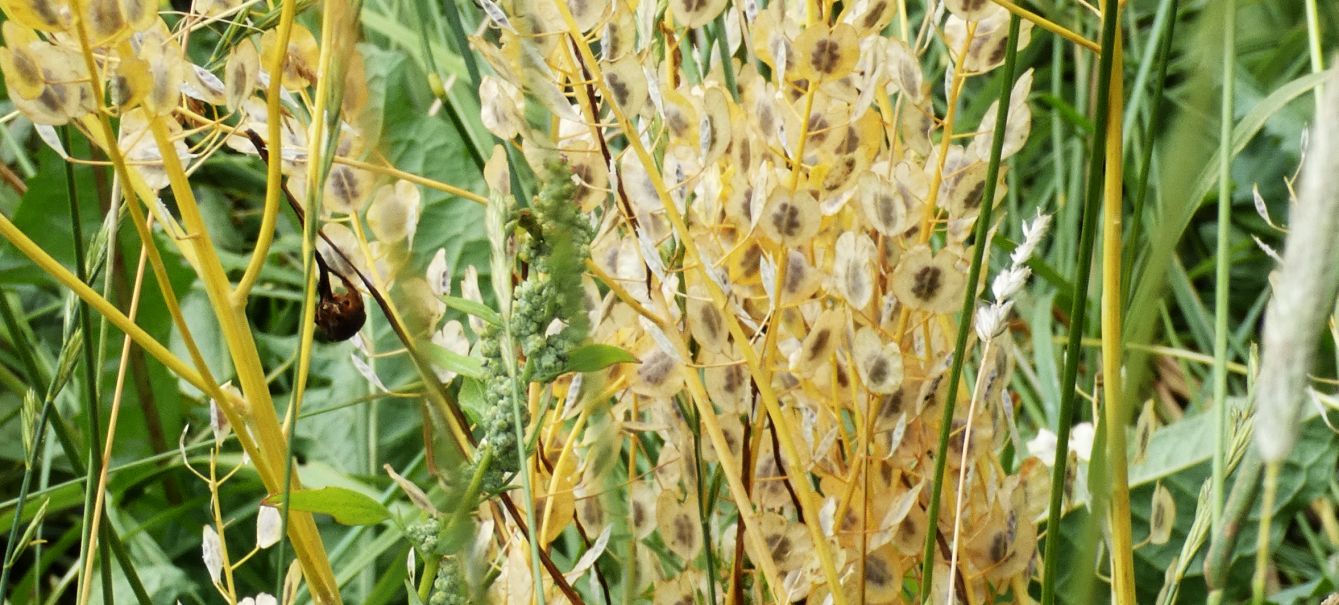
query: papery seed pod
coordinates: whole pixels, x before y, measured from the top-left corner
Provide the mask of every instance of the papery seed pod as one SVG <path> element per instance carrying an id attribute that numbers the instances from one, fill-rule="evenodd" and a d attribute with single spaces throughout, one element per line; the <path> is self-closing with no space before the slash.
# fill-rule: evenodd
<path id="1" fill-rule="evenodd" d="M 640 355 L 641 362 L 638 366 L 630 386 L 634 392 L 645 396 L 663 398 L 672 396 L 681 390 L 683 381 L 679 363 L 668 353 L 659 347 L 653 345 Z"/>
<path id="2" fill-rule="evenodd" d="M 702 107 L 703 109 L 699 126 L 699 151 L 702 165 L 707 166 L 715 162 L 724 154 L 730 143 L 733 131 L 731 121 L 731 106 L 733 102 L 725 91 L 719 87 L 710 87 L 704 92 Z"/>
<path id="3" fill-rule="evenodd" d="M 367 209 L 366 218 L 369 227 L 378 241 L 388 243 L 407 241 L 411 247 L 417 227 L 421 205 L 421 196 L 417 185 L 399 179 L 392 185 L 384 185 L 378 188 L 372 202 Z"/>
<path id="4" fill-rule="evenodd" d="M 1026 100 L 1033 84 L 1033 70 L 1029 69 L 1023 73 L 1013 85 L 1001 153 L 1001 160 L 1007 159 L 1021 150 L 1030 133 L 1031 123 L 1031 112 Z M 998 100 L 987 110 L 968 149 L 980 158 L 988 158 L 998 115 Z"/>
<path id="5" fill-rule="evenodd" d="M 809 263 L 805 255 L 797 250 L 791 249 L 786 252 L 787 262 L 786 271 L 782 285 L 781 299 L 783 307 L 806 302 L 822 283 L 822 276 Z"/>
<path id="6" fill-rule="evenodd" d="M 514 84 L 487 73 L 482 77 L 479 88 L 480 100 L 480 120 L 486 129 L 503 140 L 512 140 L 524 129 L 524 121 L 521 108 L 524 96 Z"/>
<path id="7" fill-rule="evenodd" d="M 723 316 L 712 300 L 706 297 L 706 292 L 699 289 L 692 289 L 686 303 L 686 318 L 690 334 L 704 348 L 714 352 L 723 353 L 727 351 L 729 344 L 729 334 L 726 328 Z"/>
<path id="8" fill-rule="evenodd" d="M 724 8 L 726 4 L 726 0 L 670 0 L 668 4 L 671 13 L 677 22 L 688 28 L 699 28 L 711 22 Z"/>
<path id="9" fill-rule="evenodd" d="M 567 0 L 567 5 L 580 32 L 588 32 L 593 28 L 606 16 L 610 8 L 611 0 Z"/>
<path id="10" fill-rule="evenodd" d="M 1149 543 L 1157 545 L 1166 544 L 1170 539 L 1176 520 L 1176 503 L 1171 493 L 1166 487 L 1160 483 L 1155 486 L 1150 507 L 1150 526 Z"/>
<path id="11" fill-rule="evenodd" d="M 662 118 L 672 140 L 676 140 L 695 147 L 699 141 L 698 131 L 700 110 L 695 98 L 685 95 L 678 91 L 671 90 L 665 92 L 663 96 Z"/>
<path id="12" fill-rule="evenodd" d="M 901 192 L 890 183 L 872 172 L 865 172 L 858 177 L 856 194 L 866 221 L 880 234 L 891 237 L 899 237 L 911 224 L 909 212 L 910 205 Z"/>
<path id="13" fill-rule="evenodd" d="M 657 527 L 657 490 L 648 481 L 639 481 L 633 484 L 628 492 L 630 523 L 634 536 L 638 539 L 643 539 L 650 535 Z"/>
<path id="14" fill-rule="evenodd" d="M 836 289 L 853 309 L 863 310 L 871 301 L 875 285 L 871 264 L 876 251 L 873 241 L 863 232 L 847 231 L 837 239 L 833 271 Z"/>
<path id="15" fill-rule="evenodd" d="M 833 308 L 823 312 L 808 330 L 791 366 L 794 370 L 810 375 L 826 372 L 833 352 L 839 347 L 844 339 L 844 315 Z"/>
<path id="16" fill-rule="evenodd" d="M 648 85 L 638 57 L 632 53 L 626 53 L 617 60 L 602 66 L 606 84 L 614 102 L 626 116 L 635 116 L 641 113 L 648 99 Z"/>
<path id="17" fill-rule="evenodd" d="M 951 13 L 960 18 L 967 21 L 978 20 L 991 14 L 990 8 L 994 6 L 989 0 L 945 0 L 944 5 Z"/>
<path id="18" fill-rule="evenodd" d="M 635 51 L 636 29 L 633 11 L 615 10 L 606 25 L 601 40 L 601 60 L 605 62 L 614 62 Z"/>
<path id="19" fill-rule="evenodd" d="M 4 3 L 5 13 L 13 20 L 27 27 L 46 32 L 57 32 L 66 31 L 71 27 L 73 13 L 70 3 L 65 0 L 14 0 Z"/>
<path id="20" fill-rule="evenodd" d="M 859 376 L 866 389 L 876 394 L 889 394 L 894 392 L 901 383 L 903 377 L 901 352 L 895 343 L 884 344 L 876 331 L 867 327 L 863 327 L 856 333 L 852 348 L 852 353 Z"/>
<path id="21" fill-rule="evenodd" d="M 952 313 L 961 305 L 962 290 L 966 279 L 955 265 L 954 255 L 946 250 L 933 255 L 928 247 L 921 245 L 907 251 L 893 271 L 892 290 L 901 303 L 914 309 L 940 313 Z"/>
<path id="22" fill-rule="evenodd" d="M 703 371 L 705 388 L 710 399 L 720 410 L 722 414 L 730 413 L 737 414 L 748 413 L 751 407 L 752 395 L 751 378 L 746 365 L 738 361 L 736 356 L 718 355 L 704 355 L 703 362 L 706 367 Z"/>
<path id="23" fill-rule="evenodd" d="M 696 510 L 681 500 L 674 490 L 663 490 L 657 499 L 656 524 L 662 538 L 669 550 L 686 562 L 692 562 L 703 547 L 703 540 Z"/>
<path id="24" fill-rule="evenodd" d="M 1152 398 L 1145 401 L 1137 420 L 1135 438 L 1133 464 L 1137 465 L 1143 462 L 1147 453 L 1147 449 L 1152 439 L 1153 433 L 1157 427 L 1157 417 Z"/>
<path id="25" fill-rule="evenodd" d="M 842 23 L 830 28 L 816 25 L 808 27 L 795 38 L 794 51 L 801 60 L 795 65 L 797 76 L 811 80 L 834 80 L 845 76 L 853 69 L 859 57 L 859 42 L 856 30 L 849 25 Z"/>
<path id="26" fill-rule="evenodd" d="M 323 211 L 339 214 L 347 214 L 357 212 L 369 198 L 372 191 L 372 176 L 369 172 L 340 164 L 331 167 L 325 182 L 325 195 L 323 207 Z"/>
<path id="27" fill-rule="evenodd" d="M 843 20 L 853 25 L 863 34 L 877 34 L 882 32 L 896 15 L 897 7 L 895 3 L 888 0 L 870 0 L 863 11 L 858 12 L 852 11 L 845 15 Z"/>
<path id="28" fill-rule="evenodd" d="M 805 566 L 812 555 L 812 540 L 802 524 L 794 524 L 775 512 L 766 512 L 758 517 L 759 528 L 774 563 L 783 574 Z"/>
<path id="29" fill-rule="evenodd" d="M 817 234 L 820 225 L 821 217 L 817 202 L 809 192 L 803 190 L 792 193 L 785 188 L 778 186 L 769 197 L 760 224 L 764 234 L 772 240 L 785 246 L 801 245 Z"/>
<path id="30" fill-rule="evenodd" d="M 320 50 L 316 39 L 308 29 L 299 24 L 294 24 L 291 30 L 287 47 L 284 51 L 284 65 L 281 84 L 284 88 L 291 90 L 305 89 L 313 84 L 317 77 Z M 278 42 L 277 31 L 269 28 L 261 37 L 261 55 L 267 63 L 274 52 Z"/>
<path id="31" fill-rule="evenodd" d="M 898 603 L 901 597 L 903 572 L 897 552 L 892 545 L 887 545 L 872 551 L 865 555 L 864 564 L 864 584 L 861 591 L 864 595 L 864 602 L 873 605 Z"/>
<path id="32" fill-rule="evenodd" d="M 240 42 L 231 49 L 224 71 L 224 75 L 226 94 L 226 105 L 229 110 L 235 110 L 241 106 L 243 102 L 255 89 L 260 71 L 260 59 L 254 44 L 251 40 L 247 39 Z"/>

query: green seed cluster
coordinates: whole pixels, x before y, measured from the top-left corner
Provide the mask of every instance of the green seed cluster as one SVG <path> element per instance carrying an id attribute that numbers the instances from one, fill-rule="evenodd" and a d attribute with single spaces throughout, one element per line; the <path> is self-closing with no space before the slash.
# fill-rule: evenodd
<path id="1" fill-rule="evenodd" d="M 428 605 L 466 605 L 469 601 L 469 591 L 459 565 L 454 558 L 443 558 L 441 565 L 438 568 L 428 600 Z"/>
<path id="2" fill-rule="evenodd" d="M 427 554 L 435 551 L 441 523 L 434 517 L 420 522 L 408 525 L 405 529 L 405 536 L 419 553 Z"/>
<path id="3" fill-rule="evenodd" d="M 530 266 L 526 278 L 514 288 L 510 331 L 527 363 L 513 385 L 503 354 L 517 354 L 502 350 L 499 327 L 489 325 L 480 334 L 478 350 L 483 360 L 485 401 L 498 403 L 488 408 L 482 420 L 483 437 L 475 456 L 476 465 L 486 454 L 493 460 L 483 478 L 483 491 L 493 494 L 504 487 L 508 477 L 517 471 L 515 416 L 509 402 L 513 393 L 524 393 L 530 381 L 549 382 L 565 371 L 569 352 L 588 338 L 589 322 L 583 307 L 582 277 L 594 229 L 575 201 L 577 191 L 568 167 L 554 161 L 547 166 L 543 185 L 533 204 L 532 228 L 522 235 L 517 255 Z M 559 321 L 562 327 L 550 333 L 550 326 Z"/>

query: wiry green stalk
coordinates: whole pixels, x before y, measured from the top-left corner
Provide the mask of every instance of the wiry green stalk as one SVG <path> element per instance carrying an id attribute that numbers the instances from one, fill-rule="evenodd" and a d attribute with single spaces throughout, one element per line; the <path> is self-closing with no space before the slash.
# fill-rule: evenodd
<path id="1" fill-rule="evenodd" d="M 1212 375 L 1215 436 L 1215 445 L 1212 468 L 1213 487 L 1212 512 L 1213 529 L 1216 535 L 1222 528 L 1223 509 L 1226 498 L 1227 458 L 1230 441 L 1228 431 L 1227 386 L 1228 337 L 1228 310 L 1231 262 L 1229 244 L 1231 225 L 1231 174 L 1233 113 L 1235 25 L 1236 0 L 1225 0 L 1223 4 L 1222 83 L 1219 142 L 1219 170 L 1215 272 L 1214 366 Z"/>
<path id="2" fill-rule="evenodd" d="M 1175 23 L 1180 0 L 1170 0 L 1169 11 L 1170 18 L 1159 40 L 1156 60 L 1158 72 L 1154 82 L 1149 118 L 1145 133 L 1139 170 L 1138 183 L 1133 193 L 1134 199 L 1131 210 L 1131 224 L 1127 236 L 1122 285 L 1127 309 L 1131 301 L 1129 300 L 1131 272 L 1136 260 L 1137 244 L 1141 235 L 1144 210 L 1152 164 L 1152 157 L 1156 134 L 1160 131 L 1161 126 L 1162 108 L 1171 44 L 1174 38 Z M 1131 116 L 1135 115 L 1131 106 Z"/>
<path id="3" fill-rule="evenodd" d="M 936 450 L 934 473 L 927 512 L 928 524 L 923 554 L 919 601 L 926 604 L 931 595 L 938 531 L 939 510 L 946 465 L 949 454 L 949 438 L 953 423 L 953 416 L 975 310 L 977 289 L 974 285 L 979 283 L 986 250 L 990 247 L 987 241 L 996 191 L 1016 65 L 1020 17 L 1015 14 L 1011 16 L 1005 62 L 997 111 L 980 213 L 975 226 L 973 256 L 968 275 L 958 324 L 951 369 Z"/>
<path id="4" fill-rule="evenodd" d="M 1056 433 L 1057 441 L 1053 465 L 1044 557 L 1041 601 L 1043 605 L 1051 605 L 1055 602 L 1061 534 L 1060 526 L 1068 453 L 1070 430 L 1075 408 L 1078 367 L 1082 352 L 1082 343 L 1087 307 L 1087 293 L 1095 244 L 1095 235 L 1102 198 L 1104 157 L 1107 129 L 1098 127 L 1094 133 L 1088 170 L 1086 195 L 1081 217 L 1081 231 L 1066 347 L 1064 370 L 1061 381 L 1061 401 Z M 1103 7 L 1103 26 L 1093 121 L 1094 125 L 1105 125 L 1109 109 L 1109 89 L 1113 67 L 1113 54 L 1119 16 L 1117 0 L 1105 0 Z"/>
<path id="5" fill-rule="evenodd" d="M 79 325 L 83 335 L 81 350 L 85 384 L 84 397 L 87 434 L 88 459 L 82 521 L 84 535 L 82 539 L 80 563 L 81 569 L 86 569 L 85 558 L 93 556 L 90 547 L 97 538 L 93 533 L 95 525 L 93 518 L 98 480 L 103 462 L 101 453 L 100 400 L 98 389 L 96 355 L 94 351 L 92 320 L 87 304 L 80 301 L 77 308 Z M 75 274 L 83 283 L 91 283 L 86 264 L 77 186 L 72 163 L 65 162 L 66 190 L 71 219 L 71 234 L 75 256 Z M 98 545 L 104 601 L 113 603 L 109 547 L 106 540 L 99 540 Z M 79 602 L 86 602 L 89 578 L 80 577 L 79 590 Z M 68 126 L 62 129 L 63 144 L 68 148 L 70 143 Z"/>

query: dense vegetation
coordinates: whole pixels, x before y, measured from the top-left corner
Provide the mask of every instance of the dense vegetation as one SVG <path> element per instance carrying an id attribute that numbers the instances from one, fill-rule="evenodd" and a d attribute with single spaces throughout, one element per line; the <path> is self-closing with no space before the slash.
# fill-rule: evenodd
<path id="1" fill-rule="evenodd" d="M 1339 46 L 1339 12 L 1331 1 L 1135 0 L 1124 2 L 670 0 L 305 1 L 0 0 L 5 113 L 0 126 L 0 523 L 5 540 L 0 598 L 11 603 L 547 603 L 1048 603 L 1318 602 L 1339 589 L 1339 466 L 1335 388 L 1339 381 L 1339 206 L 1339 81 L 1327 55 Z"/>

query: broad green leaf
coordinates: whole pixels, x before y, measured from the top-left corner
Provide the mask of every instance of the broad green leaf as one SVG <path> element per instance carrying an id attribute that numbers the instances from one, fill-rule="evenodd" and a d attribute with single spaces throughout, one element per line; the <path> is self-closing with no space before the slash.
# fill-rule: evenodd
<path id="1" fill-rule="evenodd" d="M 441 297 L 447 307 L 472 316 L 478 317 L 491 324 L 497 326 L 501 324 L 501 319 L 497 312 L 483 303 L 474 301 L 459 297 L 447 295 Z"/>
<path id="2" fill-rule="evenodd" d="M 339 524 L 354 526 L 377 524 L 390 518 L 390 512 L 381 504 L 363 493 L 343 487 L 330 486 L 325 488 L 296 490 L 290 493 L 289 508 L 293 510 L 331 515 Z M 280 495 L 271 499 L 275 506 L 281 506 L 284 498 Z"/>
<path id="3" fill-rule="evenodd" d="M 439 345 L 431 344 L 429 351 L 432 361 L 441 368 L 449 370 L 463 376 L 481 380 L 484 376 L 483 368 L 480 360 L 466 355 L 462 355 Z"/>
<path id="4" fill-rule="evenodd" d="M 638 361 L 636 357 L 629 352 L 617 346 L 601 344 L 587 344 L 570 351 L 565 370 L 573 372 L 595 372 L 619 363 L 634 363 Z"/>

